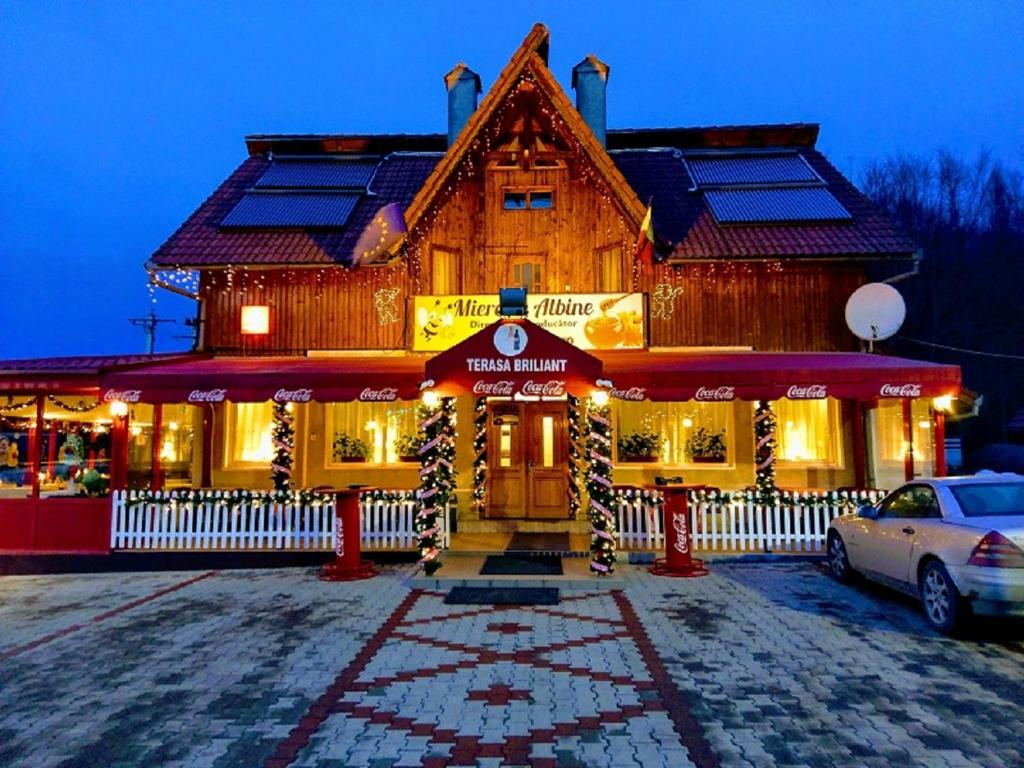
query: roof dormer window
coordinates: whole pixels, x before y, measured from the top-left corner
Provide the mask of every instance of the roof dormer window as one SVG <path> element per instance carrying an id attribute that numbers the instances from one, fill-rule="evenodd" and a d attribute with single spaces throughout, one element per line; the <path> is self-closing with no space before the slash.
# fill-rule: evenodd
<path id="1" fill-rule="evenodd" d="M 539 189 L 505 188 L 503 196 L 503 209 L 507 211 L 528 210 L 548 210 L 554 208 L 554 192 L 549 188 Z"/>

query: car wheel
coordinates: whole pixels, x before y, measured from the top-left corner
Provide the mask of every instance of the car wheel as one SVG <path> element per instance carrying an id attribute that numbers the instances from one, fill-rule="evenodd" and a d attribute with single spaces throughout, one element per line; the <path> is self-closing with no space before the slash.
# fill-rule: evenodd
<path id="1" fill-rule="evenodd" d="M 830 532 L 828 538 L 828 563 L 831 575 L 840 583 L 849 583 L 852 579 L 854 574 L 850 565 L 845 545 L 839 533 Z"/>
<path id="2" fill-rule="evenodd" d="M 944 634 L 953 634 L 957 629 L 963 614 L 963 601 L 956 587 L 941 561 L 934 560 L 927 563 L 922 571 L 919 585 L 922 603 L 926 617 L 935 629 Z"/>

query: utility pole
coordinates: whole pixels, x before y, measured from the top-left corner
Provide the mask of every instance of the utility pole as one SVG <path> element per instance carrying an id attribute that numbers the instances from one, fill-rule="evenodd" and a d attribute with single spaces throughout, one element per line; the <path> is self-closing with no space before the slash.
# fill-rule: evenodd
<path id="1" fill-rule="evenodd" d="M 147 336 L 147 348 L 146 353 L 153 356 L 155 349 L 155 341 L 157 326 L 161 323 L 172 323 L 177 322 L 172 319 L 159 318 L 155 315 L 155 311 L 151 310 L 148 316 L 140 318 L 129 318 L 129 321 L 132 325 L 142 327 Z"/>

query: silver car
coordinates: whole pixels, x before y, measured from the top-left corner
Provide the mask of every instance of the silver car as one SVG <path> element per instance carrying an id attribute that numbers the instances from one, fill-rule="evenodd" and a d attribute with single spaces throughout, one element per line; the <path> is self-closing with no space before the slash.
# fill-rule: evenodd
<path id="1" fill-rule="evenodd" d="M 983 472 L 975 476 L 920 480 L 903 486 L 873 506 L 862 507 L 857 514 L 839 517 L 829 526 L 827 548 L 829 567 L 836 580 L 847 582 L 856 572 L 920 598 L 930 624 L 945 634 L 953 633 L 968 613 L 1024 616 L 1024 476 Z"/>

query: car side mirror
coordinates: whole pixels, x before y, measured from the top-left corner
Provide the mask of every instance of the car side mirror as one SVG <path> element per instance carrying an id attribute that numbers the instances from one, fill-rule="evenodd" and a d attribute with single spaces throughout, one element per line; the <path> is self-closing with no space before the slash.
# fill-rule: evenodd
<path id="1" fill-rule="evenodd" d="M 872 505 L 864 505 L 858 508 L 857 517 L 873 520 L 878 517 L 878 510 Z"/>

